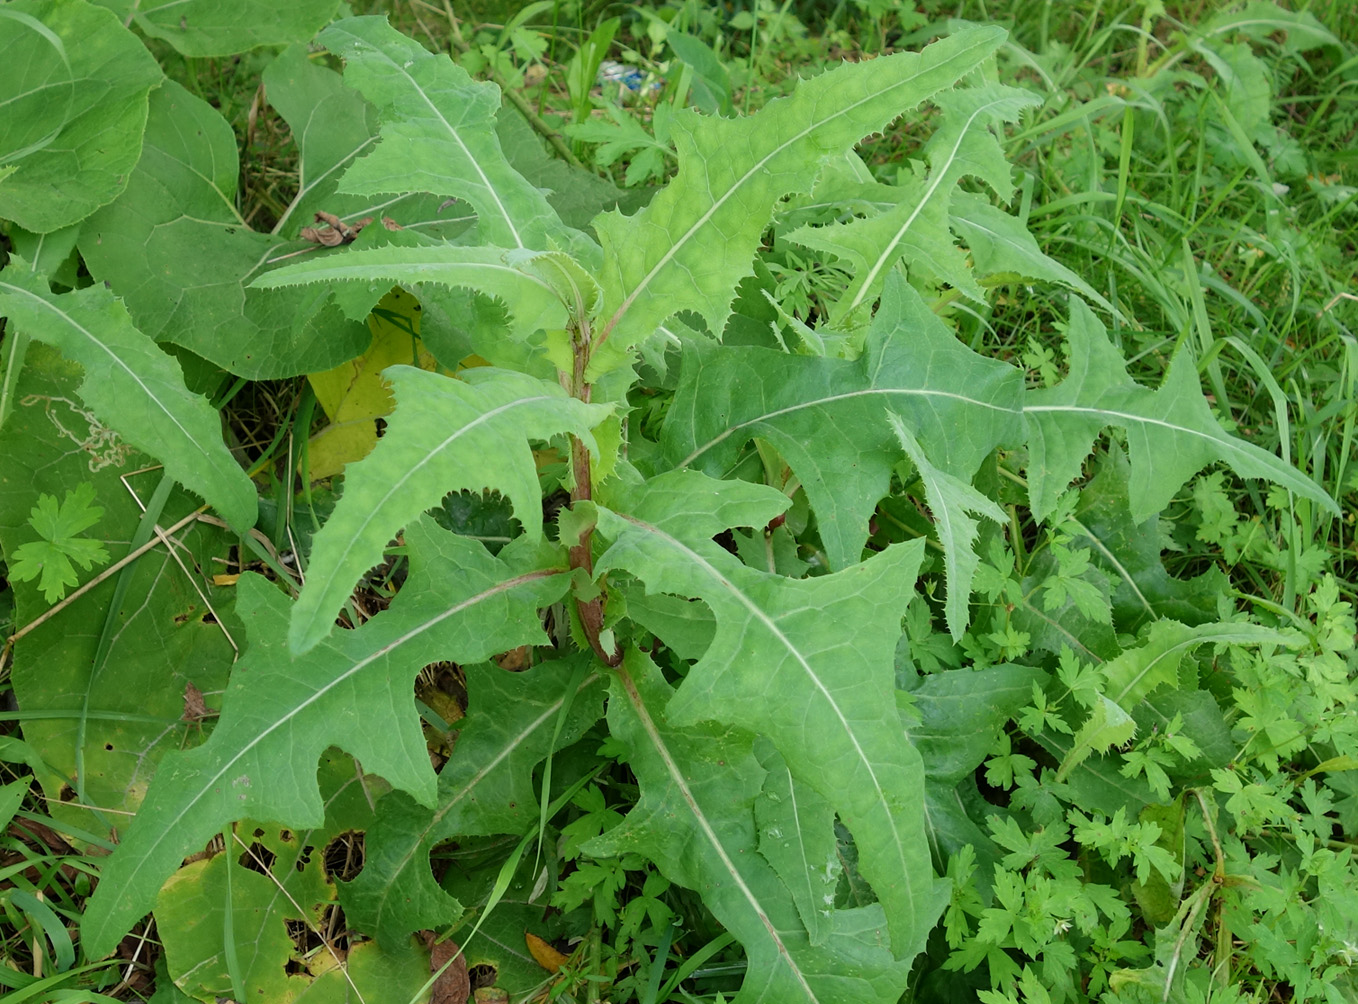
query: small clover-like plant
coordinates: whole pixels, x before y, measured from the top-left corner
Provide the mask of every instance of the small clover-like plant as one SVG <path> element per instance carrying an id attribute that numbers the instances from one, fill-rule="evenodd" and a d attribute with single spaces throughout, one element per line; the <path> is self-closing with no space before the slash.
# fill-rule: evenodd
<path id="1" fill-rule="evenodd" d="M 66 494 L 60 505 L 54 496 L 43 493 L 33 508 L 28 522 L 42 539 L 24 544 L 15 549 L 10 561 L 8 575 L 14 581 L 38 580 L 38 587 L 49 604 L 60 601 L 79 580 L 74 564 L 87 571 L 106 562 L 110 557 L 102 542 L 80 535 L 103 518 L 104 508 L 94 504 L 95 492 L 91 483 L 82 482 Z"/>

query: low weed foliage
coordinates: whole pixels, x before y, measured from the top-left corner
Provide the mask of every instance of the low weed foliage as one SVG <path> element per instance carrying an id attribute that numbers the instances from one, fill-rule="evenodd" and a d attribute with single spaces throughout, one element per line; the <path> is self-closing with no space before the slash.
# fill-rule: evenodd
<path id="1" fill-rule="evenodd" d="M 1356 815 L 1352 589 L 1329 558 L 1347 486 L 1315 453 L 1267 448 L 1201 380 L 1221 381 L 1220 348 L 1185 338 L 1128 362 L 1139 299 L 1049 256 L 1030 231 L 1007 136 L 1044 107 L 1042 94 L 996 81 L 1003 29 L 965 24 L 926 45 L 811 73 L 753 112 L 737 116 L 719 53 L 673 22 L 676 79 L 701 82 L 692 110 L 668 83 L 649 134 L 619 103 L 592 119 L 588 87 L 619 25 L 599 25 L 570 67 L 575 138 L 589 141 L 621 123 L 653 144 L 640 198 L 549 156 L 499 89 L 372 15 L 330 21 L 330 6 L 297 4 L 218 24 L 198 2 L 179 25 L 133 11 L 131 24 L 191 60 L 277 46 L 261 64 L 266 98 L 296 140 L 297 191 L 266 233 L 237 209 L 237 141 L 221 112 L 164 73 L 138 38 L 102 6 L 13 1 L 0 18 L 21 70 L 0 142 L 0 215 L 9 221 L 0 417 L 0 535 L 16 605 L 12 679 L 25 734 L 4 756 L 29 765 L 57 826 L 99 858 L 93 894 L 61 904 L 86 960 L 103 959 L 154 914 L 165 998 L 410 1000 L 498 988 L 518 999 L 866 1002 L 1252 999 L 1284 985 L 1295 999 L 1351 1000 L 1358 916 L 1349 900 Z M 1277 37 L 1287 53 L 1340 45 L 1317 20 L 1259 2 L 1190 45 L 1235 88 Z M 1039 290 L 1046 341 L 1019 352 L 958 334 L 994 301 Z M 74 988 L 75 960 L 65 922 L 16 894 L 8 905 Z M 304 388 L 274 415 L 265 449 L 218 414 L 236 395 Z M 1291 151 L 1264 98 L 1243 120 L 1244 172 Z M 1202 547 L 1244 560 L 1265 542 L 1282 596 L 1242 591 Z M 916 145 L 894 175 L 856 153 L 864 139 L 905 130 Z M 456 38 L 479 68 L 510 57 Z M 1204 559 L 1167 568 L 1187 532 Z M 502 38 L 540 58 L 520 20 Z M 41 972 L 0 977 L 34 995 Z M 1242 484 L 1262 515 L 1238 514 Z"/>

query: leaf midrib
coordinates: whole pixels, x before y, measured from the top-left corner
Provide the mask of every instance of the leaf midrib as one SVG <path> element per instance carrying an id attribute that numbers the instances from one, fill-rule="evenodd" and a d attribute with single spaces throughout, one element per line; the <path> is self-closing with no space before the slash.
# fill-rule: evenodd
<path id="1" fill-rule="evenodd" d="M 876 91 L 853 103 L 841 106 L 836 112 L 816 121 L 776 146 L 730 185 L 726 192 L 715 199 L 712 204 L 664 254 L 624 299 L 605 326 L 599 339 L 600 344 L 606 340 L 636 299 L 688 243 L 700 229 L 706 226 L 721 207 L 746 185 L 749 180 L 764 171 L 768 163 L 814 131 L 870 102 L 879 100 L 895 89 L 908 86 L 925 73 L 936 69 L 945 62 L 955 60 L 972 50 L 990 45 L 986 39 L 979 39 L 971 46 L 960 50 L 936 65 L 923 65 L 912 75 L 884 89 Z"/>
<path id="2" fill-rule="evenodd" d="M 135 886 L 137 877 L 161 844 L 180 830 L 180 825 L 189 812 L 198 806 L 205 794 L 233 768 L 235 764 L 261 744 L 269 735 L 286 725 L 336 688 L 376 661 L 385 657 L 444 621 L 486 600 L 524 584 L 562 573 L 561 569 L 541 569 L 514 577 L 470 597 L 428 619 L 355 663 L 352 667 L 330 680 L 263 730 L 253 736 L 212 775 L 150 842 L 123 881 L 124 888 Z M 100 944 L 107 921 L 86 940 Z"/>
<path id="3" fill-rule="evenodd" d="M 321 582 L 319 596 L 323 599 L 334 581 L 334 574 L 341 570 L 356 546 L 367 543 L 367 529 L 379 516 L 384 515 L 383 510 L 393 497 L 401 491 L 409 480 L 440 455 L 459 438 L 514 408 L 539 402 L 557 400 L 546 395 L 520 398 L 479 414 L 471 421 L 460 427 L 427 453 L 396 480 L 378 502 L 373 505 L 366 516 L 354 527 L 333 561 L 330 581 Z M 325 617 L 330 604 L 317 607 L 304 622 L 306 630 L 301 633 L 302 637 L 309 636 L 318 618 Z"/>
<path id="4" fill-rule="evenodd" d="M 712 847 L 735 885 L 756 915 L 775 947 L 779 957 L 787 966 L 805 993 L 808 1000 L 814 1002 L 819 1000 L 773 923 L 735 865 L 698 802 L 688 783 L 660 733 L 625 664 L 617 669 L 619 681 L 626 691 L 634 713 L 669 775 L 671 782 L 679 791 L 703 835 Z"/>
<path id="5" fill-rule="evenodd" d="M 890 846 L 902 851 L 904 845 L 887 797 L 879 780 L 874 765 L 861 746 L 842 709 L 809 662 L 778 626 L 775 620 L 767 614 L 731 581 L 724 576 L 701 555 L 680 541 L 654 526 L 629 515 L 618 513 L 619 517 L 643 531 L 654 535 L 665 544 L 680 552 L 687 561 L 702 569 L 722 588 L 738 601 L 782 646 L 794 659 L 833 711 L 844 733 L 848 736 L 859 759 L 867 770 L 890 831 Z M 899 872 L 903 879 L 907 894 L 913 903 L 914 893 L 908 862 L 900 855 Z"/>

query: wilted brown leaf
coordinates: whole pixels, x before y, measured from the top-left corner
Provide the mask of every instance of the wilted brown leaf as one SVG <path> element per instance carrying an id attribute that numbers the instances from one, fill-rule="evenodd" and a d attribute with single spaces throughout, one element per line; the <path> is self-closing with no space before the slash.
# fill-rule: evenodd
<path id="1" fill-rule="evenodd" d="M 430 951 L 430 972 L 442 971 L 431 987 L 430 1004 L 466 1004 L 471 994 L 471 987 L 466 960 L 458 945 L 450 941 L 438 942 L 433 931 L 425 930 L 420 933 Z"/>

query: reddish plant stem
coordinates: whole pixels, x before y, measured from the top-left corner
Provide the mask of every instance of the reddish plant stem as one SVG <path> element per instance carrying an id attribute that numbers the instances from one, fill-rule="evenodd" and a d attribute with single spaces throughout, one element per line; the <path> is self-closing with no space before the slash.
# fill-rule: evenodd
<path id="1" fill-rule="evenodd" d="M 602 589 L 592 600 L 575 599 L 577 612 L 588 643 L 600 660 L 611 667 L 620 666 L 622 655 L 617 645 L 611 653 L 604 650 L 600 638 L 604 622 L 604 593 Z M 571 460 L 574 483 L 571 493 L 572 503 L 592 499 L 592 480 L 589 450 L 583 440 L 573 434 L 570 438 Z M 592 386 L 584 379 L 589 357 L 589 333 L 587 323 L 572 340 L 573 370 L 568 390 L 572 396 L 586 403 L 590 401 Z M 581 568 L 593 578 L 592 526 L 581 532 L 578 542 L 567 552 L 571 569 Z"/>

